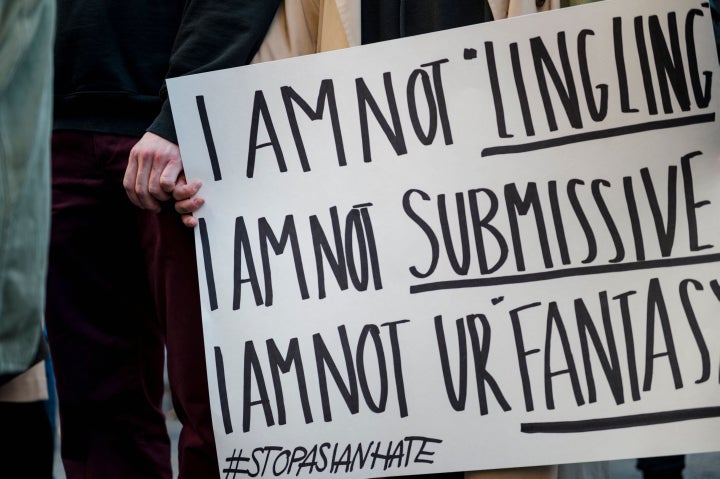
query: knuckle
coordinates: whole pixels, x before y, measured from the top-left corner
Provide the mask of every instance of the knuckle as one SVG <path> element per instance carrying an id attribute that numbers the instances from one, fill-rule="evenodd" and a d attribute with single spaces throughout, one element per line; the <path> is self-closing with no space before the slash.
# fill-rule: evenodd
<path id="1" fill-rule="evenodd" d="M 163 193 L 162 189 L 155 185 L 151 185 L 148 189 L 149 193 L 154 196 L 159 196 L 163 195 L 164 191 Z"/>

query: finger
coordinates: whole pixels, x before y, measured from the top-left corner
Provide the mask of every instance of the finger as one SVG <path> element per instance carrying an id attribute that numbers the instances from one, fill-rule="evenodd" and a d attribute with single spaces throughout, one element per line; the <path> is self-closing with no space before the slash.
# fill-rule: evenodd
<path id="1" fill-rule="evenodd" d="M 135 193 L 136 193 L 141 207 L 153 211 L 160 211 L 160 205 L 150 193 L 149 190 L 149 182 L 152 166 L 152 159 L 140 152 L 138 155 L 138 172 L 136 176 L 135 187 Z"/>
<path id="2" fill-rule="evenodd" d="M 187 227 L 192 228 L 196 227 L 198 223 L 198 221 L 194 216 L 187 214 L 189 215 L 182 215 L 182 220 L 183 224 Z"/>
<path id="3" fill-rule="evenodd" d="M 136 206 L 141 207 L 141 204 L 135 191 L 136 180 L 138 169 L 136 153 L 131 149 L 130 155 L 123 180 L 123 186 L 130 201 Z"/>
<path id="4" fill-rule="evenodd" d="M 183 166 L 179 156 L 176 156 L 164 165 L 159 181 L 160 188 L 166 193 L 172 193 L 178 181 L 183 169 Z"/>
<path id="5" fill-rule="evenodd" d="M 148 183 L 148 193 L 155 199 L 161 201 L 167 201 L 172 197 L 164 189 L 161 183 L 163 174 L 168 160 L 161 153 L 160 155 L 156 155 L 152 164 L 150 171 Z"/>
<path id="6" fill-rule="evenodd" d="M 190 198 L 198 193 L 203 183 L 199 180 L 194 180 L 189 183 L 184 183 L 180 181 L 178 183 L 173 191 L 173 198 L 177 201 L 185 200 Z"/>
<path id="7" fill-rule="evenodd" d="M 191 198 L 184 200 L 176 202 L 175 206 L 175 210 L 181 215 L 194 213 L 199 210 L 204 203 L 204 198 L 195 196 Z"/>

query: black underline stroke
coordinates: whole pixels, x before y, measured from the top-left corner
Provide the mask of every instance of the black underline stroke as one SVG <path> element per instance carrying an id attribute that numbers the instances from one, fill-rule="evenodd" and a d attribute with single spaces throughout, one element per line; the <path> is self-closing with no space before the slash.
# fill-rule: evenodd
<path id="1" fill-rule="evenodd" d="M 550 148 L 576 143 L 632 134 L 647 131 L 666 129 L 704 123 L 711 123 L 715 121 L 715 113 L 708 113 L 678 118 L 654 121 L 596 131 L 586 132 L 555 138 L 519 144 L 484 148 L 481 153 L 481 157 L 526 152 Z"/>
<path id="2" fill-rule="evenodd" d="M 574 421 L 521 423 L 521 432 L 528 434 L 547 433 L 555 434 L 576 433 L 638 427 L 687 421 L 692 420 L 714 418 L 720 417 L 720 407 L 704 407 L 642 414 Z"/>
<path id="3" fill-rule="evenodd" d="M 568 268 L 556 270 L 515 275 L 440 281 L 414 285 L 410 286 L 410 293 L 414 294 L 442 290 L 470 288 L 535 282 L 569 277 L 622 272 L 683 266 L 720 262 L 720 253 L 677 258 L 672 258 L 625 263 L 604 264 L 592 266 Z"/>

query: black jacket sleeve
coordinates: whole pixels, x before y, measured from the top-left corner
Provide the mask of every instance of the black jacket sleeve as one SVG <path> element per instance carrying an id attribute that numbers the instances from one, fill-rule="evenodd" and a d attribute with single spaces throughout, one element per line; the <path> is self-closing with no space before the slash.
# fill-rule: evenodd
<path id="1" fill-rule="evenodd" d="M 245 65 L 250 62 L 262 42 L 281 0 L 187 0 L 183 16 L 173 48 L 167 78 Z M 165 83 L 159 92 L 163 102 L 161 112 L 147 130 L 175 143 L 177 139 Z"/>

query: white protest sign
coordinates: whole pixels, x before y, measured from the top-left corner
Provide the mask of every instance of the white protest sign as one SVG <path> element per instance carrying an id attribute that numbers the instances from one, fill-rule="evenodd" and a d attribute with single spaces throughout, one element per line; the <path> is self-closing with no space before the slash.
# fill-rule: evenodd
<path id="1" fill-rule="evenodd" d="M 720 79 L 708 5 L 686 0 L 610 0 L 594 4 L 329 53 L 174 79 L 168 85 L 187 177 L 203 179 L 203 206 L 196 231 L 206 356 L 220 467 L 224 477 L 374 477 L 624 458 L 720 450 L 720 139 L 717 120 Z"/>

